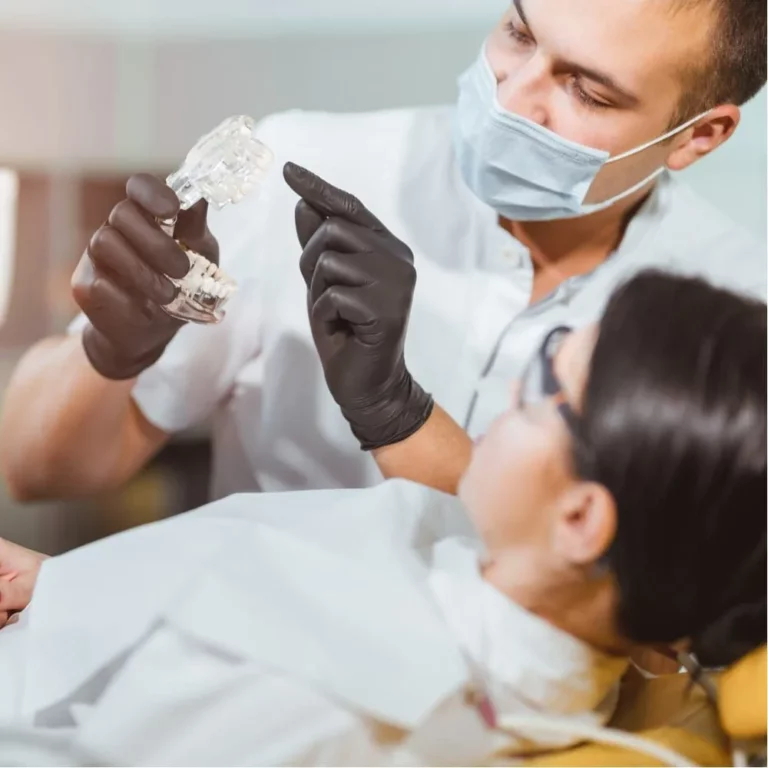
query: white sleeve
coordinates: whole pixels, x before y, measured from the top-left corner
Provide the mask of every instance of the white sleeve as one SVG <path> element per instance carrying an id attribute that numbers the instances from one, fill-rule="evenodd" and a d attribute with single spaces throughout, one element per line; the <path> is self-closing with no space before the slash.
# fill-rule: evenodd
<path id="1" fill-rule="evenodd" d="M 737 230 L 732 237 L 724 238 L 715 244 L 713 249 L 723 263 L 723 267 L 726 274 L 722 280 L 725 287 L 763 302 L 766 301 L 768 289 L 768 248 L 765 242 L 761 241 L 742 230 Z"/>
<path id="2" fill-rule="evenodd" d="M 383 764 L 385 751 L 375 744 L 363 719 L 306 684 L 217 652 L 168 626 L 161 626 L 138 648 L 81 723 L 75 743 L 99 765 L 360 765 Z M 216 621 L 215 606 L 201 606 L 200 621 Z"/>
<path id="3" fill-rule="evenodd" d="M 227 307 L 227 314 L 223 322 L 215 326 L 189 324 L 183 327 L 171 342 L 158 362 L 140 375 L 133 391 L 133 399 L 148 420 L 167 433 L 180 431 L 203 422 L 228 395 L 239 372 L 247 361 L 258 355 L 261 337 L 261 306 L 258 276 L 239 281 L 239 289 Z"/>
<path id="4" fill-rule="evenodd" d="M 73 732 L 71 728 L 62 728 L 43 729 L 25 725 L 0 725 L 0 766 L 84 766 L 90 764 L 74 751 L 71 743 Z"/>
<path id="5" fill-rule="evenodd" d="M 67 328 L 67 335 L 76 335 L 80 334 L 88 323 L 88 319 L 84 314 L 80 313 L 71 321 Z"/>
<path id="6" fill-rule="evenodd" d="M 693 272 L 716 286 L 765 302 L 768 285 L 768 250 L 765 242 L 759 240 L 743 229 L 733 226 L 720 232 L 695 251 L 695 259 L 689 262 L 694 267 Z M 690 268 L 683 271 L 691 272 Z"/>

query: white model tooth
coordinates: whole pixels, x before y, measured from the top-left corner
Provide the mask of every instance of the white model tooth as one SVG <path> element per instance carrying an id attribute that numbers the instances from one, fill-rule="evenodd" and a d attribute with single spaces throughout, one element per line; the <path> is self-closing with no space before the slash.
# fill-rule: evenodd
<path id="1" fill-rule="evenodd" d="M 195 271 L 190 274 L 186 280 L 186 284 L 189 292 L 193 293 L 197 291 L 200 287 L 203 279 L 199 272 Z"/>
<path id="2" fill-rule="evenodd" d="M 190 250 L 187 254 L 189 259 L 190 268 L 185 278 L 176 282 L 185 297 L 193 303 L 205 302 L 210 307 L 211 303 L 217 308 L 222 306 L 237 289 L 237 284 L 217 265 L 198 253 Z"/>

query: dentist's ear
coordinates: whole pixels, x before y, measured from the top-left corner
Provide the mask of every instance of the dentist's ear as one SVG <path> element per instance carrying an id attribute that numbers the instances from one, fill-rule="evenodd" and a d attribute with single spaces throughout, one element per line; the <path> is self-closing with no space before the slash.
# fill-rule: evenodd
<path id="1" fill-rule="evenodd" d="M 617 522 L 616 505 L 612 495 L 604 486 L 593 482 L 577 482 L 574 486 L 566 491 L 559 502 L 558 516 L 554 533 L 556 550 L 566 562 L 581 566 L 596 562 L 603 556 L 610 546 L 616 534 Z"/>
<path id="2" fill-rule="evenodd" d="M 732 105 L 722 105 L 717 107 L 681 135 L 682 142 L 678 144 L 669 156 L 666 163 L 668 168 L 673 171 L 683 170 L 715 150 L 728 140 L 733 134 L 741 120 L 741 112 L 738 106 Z"/>

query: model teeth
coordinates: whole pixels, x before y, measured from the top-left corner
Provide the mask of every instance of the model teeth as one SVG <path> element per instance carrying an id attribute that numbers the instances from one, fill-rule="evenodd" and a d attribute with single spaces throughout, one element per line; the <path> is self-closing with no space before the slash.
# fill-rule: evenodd
<path id="1" fill-rule="evenodd" d="M 256 120 L 248 116 L 241 115 L 228 118 L 210 132 L 201 137 L 187 154 L 180 168 L 167 177 L 166 183 L 178 197 L 183 210 L 188 210 L 202 198 L 218 210 L 237 202 L 259 188 L 274 159 L 274 153 L 257 138 Z M 214 264 L 195 252 L 187 251 L 190 261 L 190 271 L 183 280 L 171 280 L 180 290 L 175 299 L 164 308 L 171 315 L 179 319 L 203 323 L 218 323 L 224 315 L 219 311 L 237 288 L 236 283 Z M 169 236 L 174 237 L 174 221 L 163 221 L 160 225 Z"/>
<path id="2" fill-rule="evenodd" d="M 215 264 L 196 252 L 188 251 L 187 254 L 190 260 L 190 270 L 186 276 L 177 283 L 180 289 L 188 299 L 203 305 L 208 310 L 213 302 L 216 309 L 220 309 L 237 288 L 235 282 L 230 278 Z"/>

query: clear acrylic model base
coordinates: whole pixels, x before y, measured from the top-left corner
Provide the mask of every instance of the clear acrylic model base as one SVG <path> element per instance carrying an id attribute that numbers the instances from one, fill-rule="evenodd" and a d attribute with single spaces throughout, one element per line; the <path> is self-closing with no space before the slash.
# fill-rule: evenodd
<path id="1" fill-rule="evenodd" d="M 255 120 L 246 116 L 236 116 L 227 119 L 215 129 L 201 138 L 188 154 L 182 166 L 167 178 L 167 183 L 179 198 L 182 210 L 187 210 L 203 198 L 212 206 L 220 210 L 229 204 L 237 203 L 257 187 L 273 160 L 273 153 L 254 136 Z M 182 320 L 205 324 L 220 322 L 224 316 L 223 307 L 237 288 L 236 283 L 208 259 L 179 243 L 190 259 L 190 271 L 180 280 L 167 278 L 180 289 L 175 299 L 163 308 L 169 315 Z M 158 222 L 165 232 L 173 237 L 176 218 Z"/>

